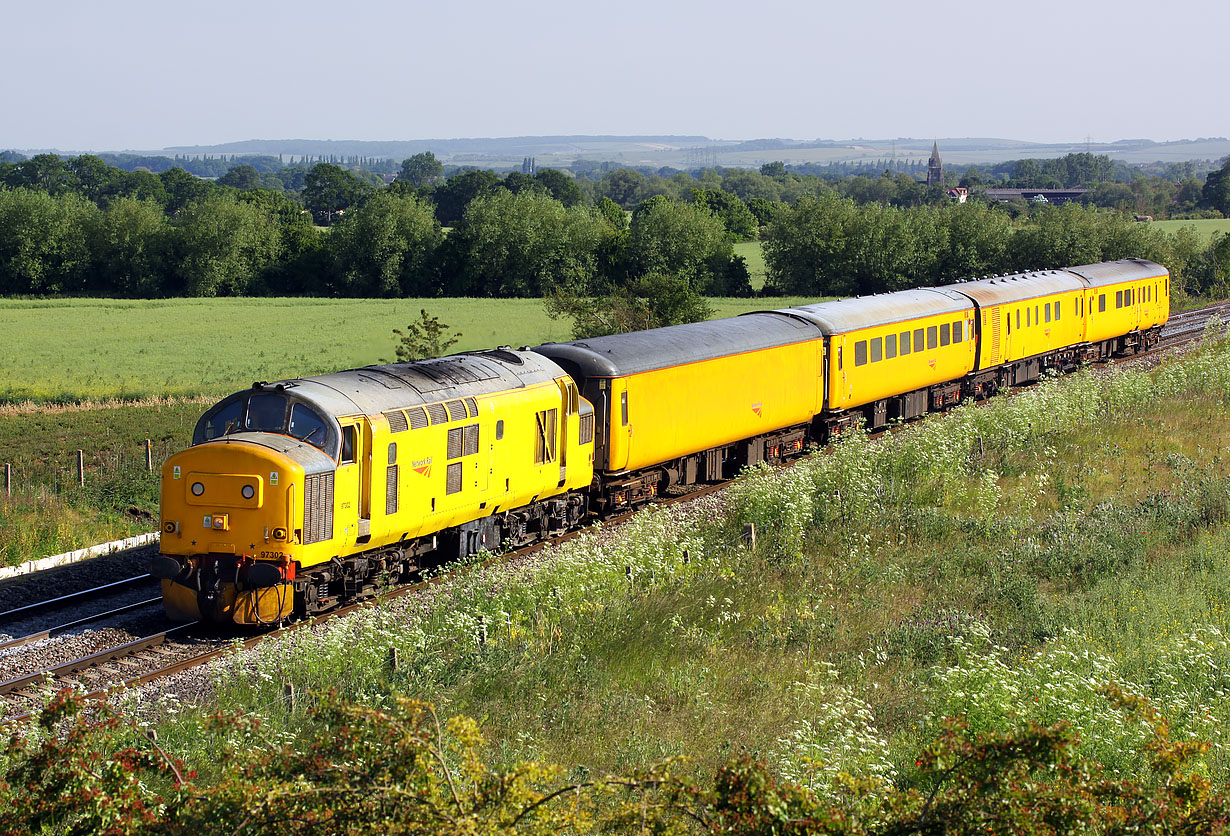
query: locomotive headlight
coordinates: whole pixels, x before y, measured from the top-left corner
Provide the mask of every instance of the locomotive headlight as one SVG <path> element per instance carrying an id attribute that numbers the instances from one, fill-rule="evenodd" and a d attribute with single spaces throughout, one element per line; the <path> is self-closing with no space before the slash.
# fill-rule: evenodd
<path id="1" fill-rule="evenodd" d="M 178 530 L 178 523 L 174 521 L 168 521 L 163 524 L 163 531 L 168 534 L 175 534 Z"/>
<path id="2" fill-rule="evenodd" d="M 282 540 L 286 539 L 287 534 L 286 529 L 278 527 L 273 529 L 272 534 L 273 539 L 278 540 Z"/>
<path id="3" fill-rule="evenodd" d="M 255 488 L 251 485 L 243 485 L 241 489 L 241 494 L 244 499 L 251 500 L 255 494 Z"/>
<path id="4" fill-rule="evenodd" d="M 193 483 L 190 488 L 193 495 L 198 497 L 203 494 L 205 489 L 203 483 L 198 481 Z"/>

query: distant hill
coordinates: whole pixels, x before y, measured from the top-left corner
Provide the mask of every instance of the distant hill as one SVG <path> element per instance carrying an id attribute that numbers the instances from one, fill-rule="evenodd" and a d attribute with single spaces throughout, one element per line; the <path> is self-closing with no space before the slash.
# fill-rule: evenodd
<path id="1" fill-rule="evenodd" d="M 140 153 L 152 156 L 281 156 L 289 162 L 302 158 L 380 158 L 398 161 L 429 150 L 447 164 L 498 169 L 518 168 L 526 157 L 533 157 L 539 167 L 566 168 L 578 159 L 620 165 L 687 169 L 706 166 L 751 167 L 778 160 L 789 164 L 876 163 L 889 160 L 925 160 L 937 141 L 944 162 L 954 164 L 990 164 L 1018 158 L 1048 158 L 1087 151 L 1129 164 L 1170 163 L 1191 160 L 1218 160 L 1230 154 L 1230 139 L 1219 137 L 1160 142 L 1148 139 L 1124 139 L 1107 142 L 1040 143 L 1014 139 L 981 137 L 854 139 L 844 140 L 772 138 L 731 140 L 692 135 L 563 135 L 473 138 L 392 140 L 384 141 L 294 139 L 256 139 L 212 145 L 177 146 Z"/>

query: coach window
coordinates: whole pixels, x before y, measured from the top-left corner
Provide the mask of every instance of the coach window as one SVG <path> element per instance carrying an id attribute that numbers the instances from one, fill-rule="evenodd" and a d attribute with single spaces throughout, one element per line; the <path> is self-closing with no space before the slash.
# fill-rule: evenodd
<path id="1" fill-rule="evenodd" d="M 629 422 L 628 404 L 627 391 L 621 393 L 621 418 L 622 426 L 627 426 Z"/>
<path id="2" fill-rule="evenodd" d="M 871 358 L 871 362 L 878 362 L 883 359 L 882 346 L 882 338 L 873 338 L 870 342 Z"/>
<path id="3" fill-rule="evenodd" d="M 1115 305 L 1117 309 L 1122 308 L 1123 306 L 1123 291 L 1117 291 L 1116 294 Z"/>
<path id="4" fill-rule="evenodd" d="M 913 352 L 919 352 L 924 350 L 924 329 L 920 328 L 913 331 Z"/>
<path id="5" fill-rule="evenodd" d="M 1034 312 L 1034 324 L 1041 324 L 1042 321 L 1040 311 L 1040 306 L 1035 305 Z"/>
<path id="6" fill-rule="evenodd" d="M 504 433 L 504 422 L 502 418 L 496 422 L 495 436 L 496 440 L 502 440 Z"/>
<path id="7" fill-rule="evenodd" d="M 1026 318 L 1025 323 L 1026 327 L 1031 326 L 1031 315 L 1032 313 L 1030 309 L 1026 308 Z"/>
<path id="8" fill-rule="evenodd" d="M 952 335 L 954 343 L 961 343 L 964 339 L 964 330 L 962 321 L 957 321 L 952 324 Z"/>
<path id="9" fill-rule="evenodd" d="M 911 348 L 910 331 L 900 333 L 900 354 L 903 356 L 907 355 L 911 353 Z"/>
<path id="10" fill-rule="evenodd" d="M 867 350 L 867 341 L 859 341 L 855 343 L 855 365 L 858 366 L 866 365 L 868 361 Z"/>
<path id="11" fill-rule="evenodd" d="M 1051 317 L 1052 313 L 1050 304 L 1048 303 L 1043 306 L 1045 310 L 1044 316 L 1044 320 L 1047 324 L 1051 322 Z"/>
<path id="12" fill-rule="evenodd" d="M 1054 317 L 1057 322 L 1061 317 L 1061 302 L 1057 301 L 1054 304 Z"/>
<path id="13" fill-rule="evenodd" d="M 1007 333 L 1011 336 L 1012 330 L 1012 318 L 1010 313 L 1005 315 Z"/>
<path id="14" fill-rule="evenodd" d="M 927 329 L 927 349 L 935 349 L 938 344 L 938 330 L 937 326 L 929 326 Z"/>
<path id="15" fill-rule="evenodd" d="M 885 337 L 885 355 L 886 359 L 891 359 L 897 356 L 897 334 L 891 334 Z"/>
<path id="16" fill-rule="evenodd" d="M 939 341 L 941 346 L 946 346 L 950 344 L 950 323 L 944 323 L 939 326 Z"/>

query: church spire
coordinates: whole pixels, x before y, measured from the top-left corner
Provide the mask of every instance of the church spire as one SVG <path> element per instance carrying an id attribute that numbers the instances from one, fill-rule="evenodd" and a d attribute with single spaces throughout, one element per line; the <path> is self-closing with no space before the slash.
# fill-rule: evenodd
<path id="1" fill-rule="evenodd" d="M 938 141 L 935 140 L 928 166 L 927 181 L 927 185 L 935 185 L 944 186 L 944 181 L 942 163 L 938 149 Z"/>

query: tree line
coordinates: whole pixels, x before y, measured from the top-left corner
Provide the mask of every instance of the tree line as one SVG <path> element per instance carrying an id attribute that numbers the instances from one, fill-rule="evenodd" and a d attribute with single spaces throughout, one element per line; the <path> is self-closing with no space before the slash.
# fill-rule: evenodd
<path id="1" fill-rule="evenodd" d="M 566 309 L 578 298 L 615 306 L 671 297 L 679 311 L 693 310 L 699 295 L 750 295 L 747 267 L 732 249 L 739 240 L 764 239 L 769 276 L 764 292 L 808 295 L 861 294 L 943 282 L 998 272 L 1076 264 L 1133 254 L 1157 259 L 1198 292 L 1223 283 L 1230 253 L 1224 239 L 1207 248 L 1192 236 L 1170 236 L 1092 206 L 1045 207 L 952 202 L 940 187 L 922 184 L 902 173 L 832 182 L 796 173 L 778 161 L 755 170 L 711 169 L 665 177 L 617 168 L 589 181 L 555 169 L 522 172 L 462 171 L 446 178 L 441 163 L 429 151 L 404 160 L 392 184 L 368 182 L 341 165 L 321 162 L 305 169 L 298 192 L 267 190 L 255 165 L 237 164 L 213 182 L 178 169 L 124 171 L 89 155 L 68 159 L 48 154 L 0 164 L 0 295 L 78 293 L 145 297 L 233 295 L 431 296 L 552 297 Z M 1201 201 L 1230 208 L 1230 159 L 1200 186 Z M 1096 176 L 1106 168 L 1095 159 L 1063 161 L 1073 177 Z"/>

